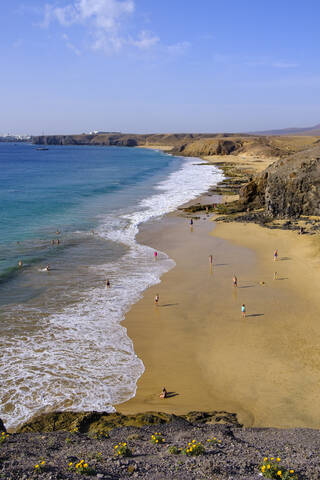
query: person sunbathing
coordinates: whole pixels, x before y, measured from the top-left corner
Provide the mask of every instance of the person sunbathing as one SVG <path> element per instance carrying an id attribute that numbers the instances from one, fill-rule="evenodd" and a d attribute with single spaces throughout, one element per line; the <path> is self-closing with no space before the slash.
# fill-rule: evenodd
<path id="1" fill-rule="evenodd" d="M 161 398 L 163 399 L 167 397 L 167 391 L 164 386 L 163 389 L 160 395 L 160 399 Z"/>

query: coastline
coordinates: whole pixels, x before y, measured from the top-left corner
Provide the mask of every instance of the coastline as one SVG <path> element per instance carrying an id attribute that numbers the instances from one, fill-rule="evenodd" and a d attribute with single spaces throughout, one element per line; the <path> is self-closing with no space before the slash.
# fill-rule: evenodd
<path id="1" fill-rule="evenodd" d="M 237 413 L 239 422 L 246 426 L 273 427 L 318 427 L 320 416 L 317 398 L 317 386 L 320 380 L 318 356 L 316 346 L 320 332 L 316 321 L 320 308 L 314 294 L 320 278 L 313 264 L 317 263 L 311 256 L 317 242 L 312 238 L 298 237 L 293 232 L 271 231 L 253 224 L 213 224 L 202 214 L 191 232 L 187 219 L 172 213 L 160 220 L 154 220 L 141 226 L 137 241 L 165 252 L 175 261 L 177 266 L 162 276 L 161 283 L 146 290 L 142 299 L 131 308 L 123 322 L 134 345 L 135 351 L 146 367 L 138 382 L 136 396 L 127 402 L 116 406 L 118 412 L 129 414 L 152 410 L 181 414 L 193 410 L 204 411 L 221 410 Z M 274 248 L 279 248 L 281 261 L 277 262 L 278 280 L 273 281 L 274 264 L 272 255 Z M 163 386 L 175 396 L 161 401 L 159 394 Z M 241 303 L 247 303 L 248 317 L 243 321 L 239 314 Z M 239 279 L 239 289 L 232 288 L 232 276 L 235 270 Z M 210 274 L 208 254 L 213 254 L 215 266 Z M 152 304 L 156 293 L 161 296 L 158 308 Z"/>

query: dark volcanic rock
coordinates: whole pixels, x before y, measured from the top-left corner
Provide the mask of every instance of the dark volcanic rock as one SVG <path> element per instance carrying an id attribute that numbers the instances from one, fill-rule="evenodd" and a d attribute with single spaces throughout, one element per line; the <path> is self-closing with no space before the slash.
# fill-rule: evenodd
<path id="1" fill-rule="evenodd" d="M 6 432 L 6 429 L 4 424 L 1 418 L 0 419 L 0 432 Z"/>
<path id="2" fill-rule="evenodd" d="M 256 208 L 263 207 L 266 213 L 272 217 L 298 217 L 301 215 L 320 215 L 320 145 L 294 155 L 288 158 L 279 160 L 271 165 L 264 171 L 240 190 L 240 201 L 244 206 L 248 206 Z"/>
<path id="3" fill-rule="evenodd" d="M 23 433 L 10 435 L 0 448 L 0 478 L 7 480 L 25 480 L 39 478 L 46 480 L 77 480 L 80 476 L 75 469 L 70 469 L 70 462 L 74 465 L 82 459 L 96 472 L 94 478 L 113 480 L 136 478 L 143 480 L 259 480 L 259 468 L 265 456 L 280 457 L 283 468 L 293 468 L 299 476 L 299 480 L 319 480 L 320 476 L 319 454 L 320 444 L 320 434 L 318 430 L 306 429 L 244 428 L 228 425 L 214 425 L 206 423 L 193 423 L 174 421 L 160 425 L 149 425 L 138 428 L 133 426 L 129 427 L 114 428 L 108 437 L 97 436 L 84 433 L 56 432 L 48 433 Z M 181 454 L 176 455 L 170 454 L 169 447 L 185 448 L 193 440 L 200 442 L 205 446 L 205 454 L 197 457 L 187 457 Z M 126 441 L 134 456 L 126 458 L 115 456 L 115 445 Z M 157 446 L 151 442 L 151 435 L 160 431 L 165 441 Z M 40 472 L 35 472 L 35 465 L 45 460 L 45 464 Z"/>

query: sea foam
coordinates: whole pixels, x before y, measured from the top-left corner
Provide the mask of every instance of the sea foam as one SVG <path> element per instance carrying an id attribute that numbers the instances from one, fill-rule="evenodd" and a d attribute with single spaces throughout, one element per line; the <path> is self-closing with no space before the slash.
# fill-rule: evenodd
<path id="1" fill-rule="evenodd" d="M 1 401 L 2 409 L 1 416 L 8 427 L 14 427 L 38 413 L 56 410 L 82 411 L 87 410 L 114 411 L 114 406 L 135 396 L 137 381 L 144 371 L 143 361 L 135 354 L 133 344 L 121 322 L 132 304 L 141 298 L 143 291 L 150 286 L 159 283 L 161 275 L 173 267 L 175 262 L 164 253 L 159 252 L 157 261 L 154 261 L 154 249 L 138 244 L 135 239 L 141 223 L 175 210 L 180 205 L 194 198 L 222 180 L 223 176 L 216 167 L 201 165 L 204 161 L 187 158 L 179 170 L 170 174 L 168 178 L 157 185 L 155 193 L 142 201 L 130 211 L 100 216 L 100 224 L 96 232 L 100 237 L 123 244 L 127 251 L 119 260 L 94 268 L 111 281 L 111 289 L 104 286 L 89 288 L 76 302 L 59 312 L 45 316 L 38 315 L 38 326 L 31 337 L 21 335 L 8 339 L 3 348 L 1 364 L 2 375 L 11 391 L 3 391 Z"/>

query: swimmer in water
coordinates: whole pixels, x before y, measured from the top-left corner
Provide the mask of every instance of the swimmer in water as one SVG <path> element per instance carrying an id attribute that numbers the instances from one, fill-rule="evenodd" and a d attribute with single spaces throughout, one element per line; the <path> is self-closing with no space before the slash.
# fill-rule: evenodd
<path id="1" fill-rule="evenodd" d="M 50 271 L 51 268 L 49 264 L 45 267 L 44 271 L 45 270 L 46 271 Z"/>
<path id="2" fill-rule="evenodd" d="M 58 235 L 61 233 L 58 229 L 56 232 L 57 236 Z"/>

